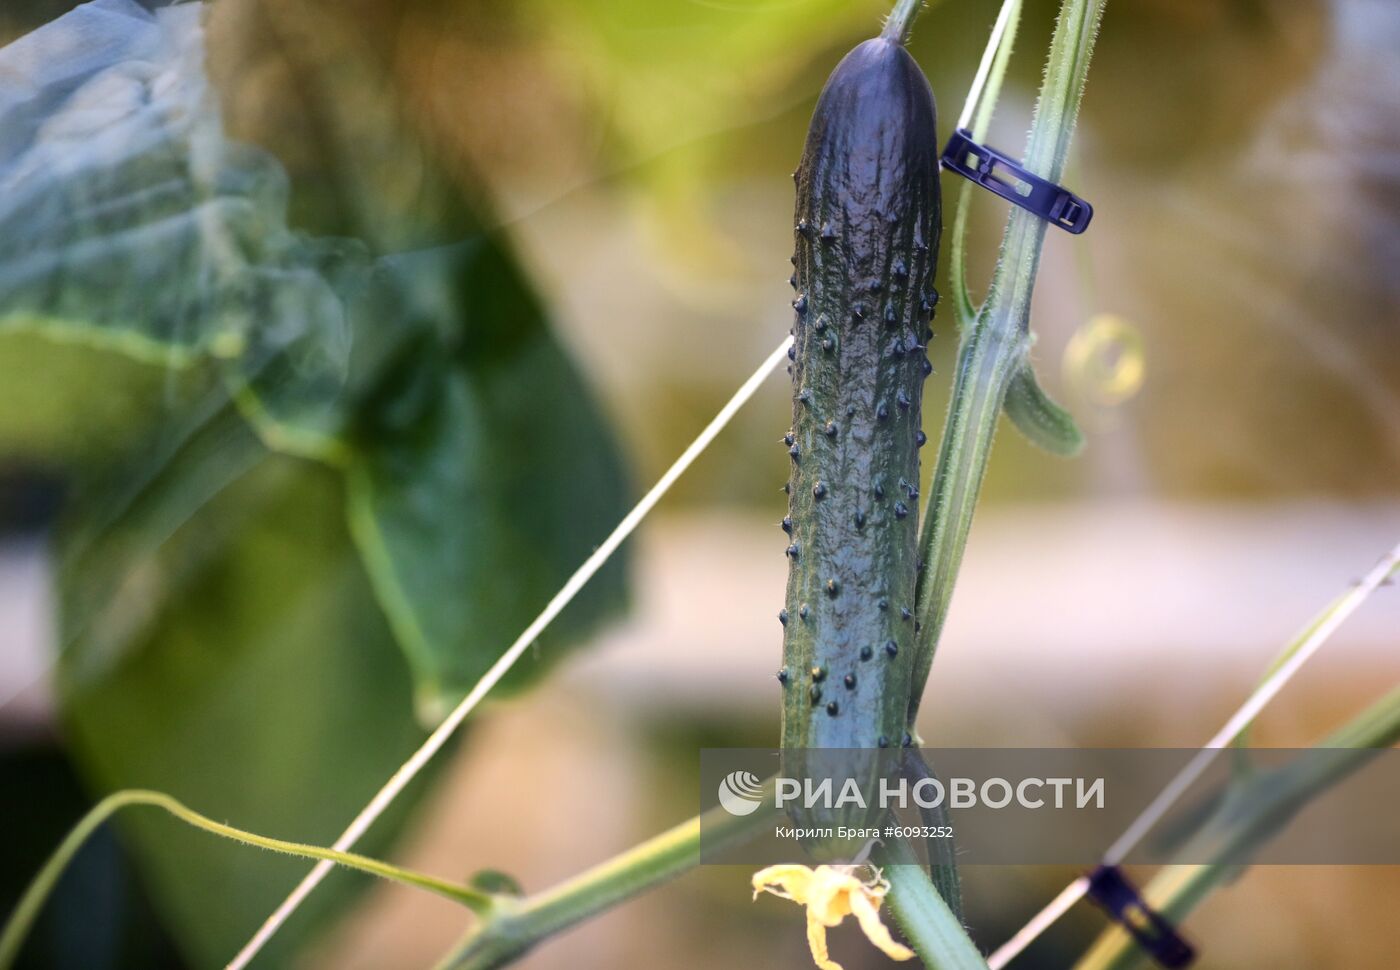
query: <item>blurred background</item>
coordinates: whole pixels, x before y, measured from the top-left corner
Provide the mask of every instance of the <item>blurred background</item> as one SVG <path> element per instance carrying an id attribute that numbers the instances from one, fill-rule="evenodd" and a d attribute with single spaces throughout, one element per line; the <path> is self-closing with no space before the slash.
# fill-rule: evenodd
<path id="1" fill-rule="evenodd" d="M 229 823 L 288 839 L 328 843 L 389 773 L 776 344 L 788 328 L 793 170 L 820 85 L 844 51 L 876 31 L 888 5 L 874 0 L 214 0 L 186 22 L 111 1 L 111 17 L 39 56 L 11 54 L 0 74 L 0 433 L 0 887 L 5 909 L 86 805 L 114 787 L 156 786 Z M 1066 180 L 1097 212 L 1086 236 L 1050 235 L 1035 297 L 1036 369 L 1089 435 L 1078 460 L 1051 458 L 1003 429 L 919 725 L 930 746 L 1196 746 L 1216 730 L 1291 636 L 1400 538 L 1400 8 L 1387 0 L 1140 0 L 1108 5 Z M 366 850 L 449 878 L 497 868 L 534 891 L 694 814 L 700 747 L 776 745 L 785 457 L 790 387 L 773 377 L 645 524 L 621 561 L 522 664 L 511 693 L 489 704 Z M 25 954 L 30 966 L 218 966 L 306 868 L 135 815 L 80 854 Z M 1394 967 L 1400 875 L 1392 868 L 1253 869 L 1187 922 L 1206 967 Z M 749 902 L 748 872 L 710 867 L 538 946 L 523 967 L 810 966 L 799 910 L 776 899 Z M 268 954 L 267 965 L 363 968 L 432 966 L 470 922 L 441 899 L 339 872 Z M 1400 681 L 1400 598 L 1381 589 L 1262 718 L 1255 744 L 1309 745 Z M 941 0 L 919 17 L 910 49 L 933 83 L 945 132 L 957 114 L 999 5 L 989 0 Z M 971 933 L 994 948 L 1075 874 L 1062 869 L 970 868 L 964 876 Z M 989 143 L 1020 153 L 1057 5 L 1029 0 Z M 1105 924 L 1080 906 L 1015 966 L 1066 967 Z M 973 201 L 969 254 L 974 292 L 990 275 L 1006 207 L 982 192 Z M 940 429 L 957 336 L 946 311 L 936 321 L 924 427 Z M 11 0 L 0 13 L 0 42 L 24 37 L 75 6 L 60 0 Z M 848 927 L 833 934 L 833 955 L 850 969 L 888 963 Z M 945 176 L 947 222 L 960 186 Z"/>

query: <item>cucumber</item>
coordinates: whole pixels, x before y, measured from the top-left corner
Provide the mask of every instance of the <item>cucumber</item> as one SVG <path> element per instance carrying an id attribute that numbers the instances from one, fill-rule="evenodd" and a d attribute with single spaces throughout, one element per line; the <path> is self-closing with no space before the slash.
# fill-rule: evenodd
<path id="1" fill-rule="evenodd" d="M 941 228 L 935 101 L 926 78 L 900 42 L 879 37 L 860 44 L 841 61 L 819 96 L 796 177 L 792 427 L 783 440 L 791 459 L 788 516 L 783 520 L 790 566 L 785 609 L 779 614 L 784 626 L 782 745 L 785 751 L 820 748 L 878 748 L 912 744 L 905 728 L 915 651 L 919 450 L 926 440 L 920 426 L 922 386 L 931 369 L 926 352 L 937 294 L 933 285 Z"/>

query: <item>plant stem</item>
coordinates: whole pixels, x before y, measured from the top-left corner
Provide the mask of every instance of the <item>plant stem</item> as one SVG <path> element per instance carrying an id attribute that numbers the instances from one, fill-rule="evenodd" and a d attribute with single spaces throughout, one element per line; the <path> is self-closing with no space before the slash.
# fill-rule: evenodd
<path id="1" fill-rule="evenodd" d="M 875 854 L 875 861 L 892 886 L 887 900 L 894 916 L 925 966 L 934 970 L 986 970 L 986 963 L 958 920 L 932 883 L 927 872 L 905 839 L 894 839 L 881 844 Z"/>
<path id="2" fill-rule="evenodd" d="M 543 939 L 698 866 L 702 825 L 707 846 L 719 848 L 744 839 L 770 819 L 765 812 L 738 819 L 717 808 L 704 815 L 690 820 L 552 888 L 521 899 L 499 898 L 492 910 L 439 965 L 442 970 L 486 970 L 507 965 Z"/>
<path id="3" fill-rule="evenodd" d="M 915 722 L 968 537 L 1000 414 L 1012 379 L 1025 368 L 1032 339 L 1029 327 L 1030 304 L 1047 223 L 1023 209 L 1012 209 L 988 297 L 973 320 L 963 319 L 958 365 L 921 540 L 925 568 L 918 585 L 917 609 L 921 630 L 908 718 L 909 731 L 917 737 Z M 1087 69 L 1105 0 L 1065 0 L 1056 27 L 1026 154 L 1026 168 L 1055 182 L 1060 178 L 1087 75 Z"/>
<path id="4" fill-rule="evenodd" d="M 902 44 L 906 42 L 914 20 L 923 4 L 923 0 L 896 0 L 895 5 L 888 17 L 882 30 L 881 37 Z"/>
<path id="5" fill-rule="evenodd" d="M 487 912 L 493 905 L 493 896 L 470 888 L 390 865 L 364 856 L 266 837 L 216 822 L 190 809 L 174 798 L 159 792 L 140 790 L 126 790 L 109 795 L 91 809 L 72 829 L 32 881 L 0 934 L 0 968 L 8 968 L 13 964 L 28 932 L 46 900 L 77 853 L 96 830 L 120 809 L 132 806 L 156 807 L 201 830 L 259 848 L 306 858 L 325 860 L 353 869 L 430 891 L 459 903 L 478 913 Z"/>
<path id="6" fill-rule="evenodd" d="M 692 819 L 596 867 L 540 893 L 520 899 L 497 897 L 494 906 L 439 965 L 439 970 L 494 970 L 519 958 L 536 943 L 693 868 L 700 863 L 700 835 L 703 825 L 706 845 L 717 848 L 743 841 L 768 820 L 763 813 L 741 819 L 716 809 L 699 818 Z M 888 898 L 893 912 L 926 965 L 937 970 L 986 970 L 980 955 L 906 843 L 900 841 L 880 849 L 879 865 L 886 866 L 892 889 Z"/>
<path id="7" fill-rule="evenodd" d="M 1029 341 L 1004 314 L 987 305 L 970 326 L 964 329 L 952 394 L 931 491 L 929 508 L 921 539 L 924 571 L 920 574 L 917 595 L 917 615 L 921 630 L 907 720 L 911 734 L 917 738 L 916 716 L 956 580 L 986 469 L 1007 388 L 1024 360 Z"/>
<path id="8" fill-rule="evenodd" d="M 1310 759 L 1305 756 L 1272 772 L 1248 776 L 1182 852 L 1186 857 L 1212 857 L 1211 863 L 1167 866 L 1159 871 L 1142 893 L 1151 906 L 1175 924 L 1180 922 L 1217 888 L 1237 874 L 1250 847 L 1268 838 L 1310 800 L 1368 762 L 1378 751 L 1400 742 L 1400 688 L 1396 689 L 1316 746 L 1322 749 L 1345 749 L 1353 756 Z M 1140 964 L 1147 956 L 1120 926 L 1107 929 L 1077 965 L 1075 970 L 1122 970 Z"/>

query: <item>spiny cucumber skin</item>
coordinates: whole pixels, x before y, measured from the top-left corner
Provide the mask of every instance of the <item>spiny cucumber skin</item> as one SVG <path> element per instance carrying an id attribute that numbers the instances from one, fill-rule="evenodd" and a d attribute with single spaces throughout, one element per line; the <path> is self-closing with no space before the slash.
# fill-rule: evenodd
<path id="1" fill-rule="evenodd" d="M 791 457 L 788 518 L 790 570 L 785 608 L 782 741 L 783 749 L 894 747 L 907 742 L 905 724 L 914 655 L 920 429 L 922 385 L 931 369 L 925 352 L 936 294 L 933 284 L 941 226 L 935 105 L 927 80 L 908 53 L 895 41 L 874 39 L 857 46 L 837 67 L 820 96 L 797 173 L 792 430 L 785 442 Z"/>

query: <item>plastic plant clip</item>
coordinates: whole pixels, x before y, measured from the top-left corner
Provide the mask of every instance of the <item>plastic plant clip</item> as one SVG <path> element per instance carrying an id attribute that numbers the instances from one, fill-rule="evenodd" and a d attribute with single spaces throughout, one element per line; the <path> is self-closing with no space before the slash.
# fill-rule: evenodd
<path id="1" fill-rule="evenodd" d="M 1083 233 L 1092 219 L 1094 209 L 1088 202 L 1058 185 L 1028 171 L 1020 163 L 995 149 L 976 143 L 968 130 L 959 127 L 950 138 L 942 154 L 941 162 L 943 166 L 1052 224 L 1073 234 Z"/>
<path id="2" fill-rule="evenodd" d="M 1118 866 L 1099 865 L 1089 876 L 1088 896 L 1122 926 L 1143 949 L 1163 968 L 1185 968 L 1195 960 L 1195 949 L 1183 938 L 1165 917 L 1151 909 Z"/>

